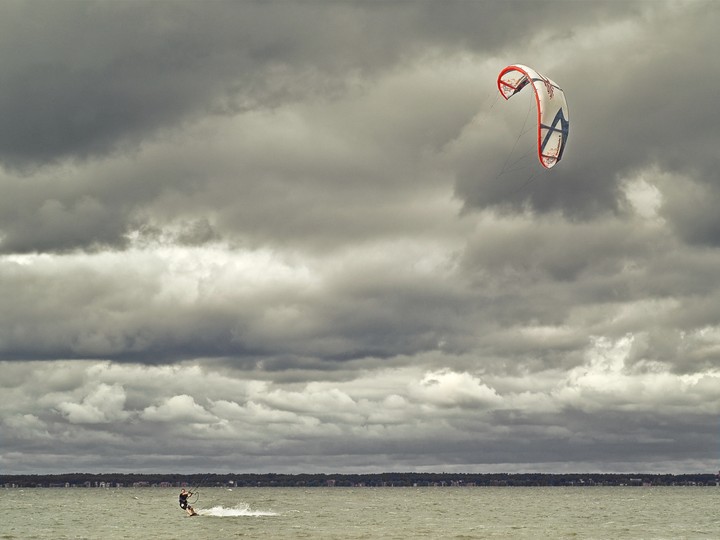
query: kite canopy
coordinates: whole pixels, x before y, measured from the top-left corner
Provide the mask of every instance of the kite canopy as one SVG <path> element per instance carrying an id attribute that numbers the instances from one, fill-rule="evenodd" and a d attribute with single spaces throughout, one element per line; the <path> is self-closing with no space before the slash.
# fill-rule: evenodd
<path id="1" fill-rule="evenodd" d="M 541 163 L 545 168 L 551 168 L 561 160 L 568 136 L 569 130 L 569 116 L 567 104 L 563 90 L 555 83 L 533 69 L 523 65 L 517 64 L 505 67 L 500 73 L 497 80 L 498 88 L 503 98 L 508 99 L 523 89 L 527 84 L 531 83 L 536 100 L 538 115 L 538 156 Z"/>

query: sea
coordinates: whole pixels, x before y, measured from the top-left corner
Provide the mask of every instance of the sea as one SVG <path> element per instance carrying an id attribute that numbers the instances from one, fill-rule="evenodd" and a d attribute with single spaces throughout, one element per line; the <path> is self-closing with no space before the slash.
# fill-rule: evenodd
<path id="1" fill-rule="evenodd" d="M 91 539 L 95 540 L 144 539 L 422 539 L 720 539 L 720 488 L 716 487 L 467 487 L 299 488 L 202 488 L 194 504 L 199 516 L 189 517 L 177 505 L 178 488 L 58 488 L 0 489 L 0 539 Z"/>

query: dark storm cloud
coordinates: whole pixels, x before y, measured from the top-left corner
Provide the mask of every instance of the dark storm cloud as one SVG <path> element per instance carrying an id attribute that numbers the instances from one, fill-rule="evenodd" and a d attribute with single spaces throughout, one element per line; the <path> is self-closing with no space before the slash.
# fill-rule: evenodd
<path id="1" fill-rule="evenodd" d="M 0 53 L 8 85 L 0 97 L 0 114 L 8 120 L 0 125 L 0 160 L 21 176 L 8 175 L 3 183 L 2 248 L 5 252 L 61 251 L 126 247 L 130 233 L 167 229 L 170 223 L 185 230 L 197 221 L 197 211 L 208 213 L 203 241 L 226 238 L 264 242 L 312 241 L 326 247 L 339 241 L 335 230 L 358 237 L 379 232 L 365 216 L 378 210 L 389 189 L 407 188 L 408 180 L 417 175 L 419 143 L 440 145 L 475 111 L 478 91 L 467 88 L 460 109 L 437 93 L 424 95 L 411 85 L 363 103 L 357 87 L 372 89 L 382 74 L 396 73 L 440 54 L 491 53 L 548 32 L 562 37 L 573 26 L 591 24 L 595 17 L 612 18 L 639 11 L 635 5 L 620 10 L 614 1 L 580 8 L 569 2 L 551 11 L 538 2 L 445 3 L 442 10 L 434 3 L 307 3 L 300 7 L 285 3 L 95 2 L 4 3 Z M 195 132 L 185 131 L 198 122 L 238 116 L 249 144 L 229 141 L 221 156 L 203 140 L 222 137 L 206 126 Z M 275 125 L 257 126 L 249 111 L 276 110 L 287 105 L 300 104 L 300 110 L 282 110 Z M 322 227 L 364 185 L 356 213 L 342 211 L 343 229 Z M 87 158 L 37 172 L 33 166 L 64 163 L 66 158 Z M 426 122 L 433 122 L 433 140 L 418 140 L 418 134 L 430 131 Z M 334 157 L 316 149 L 332 148 L 341 143 Z M 524 30 L 512 33 L 498 21 Z M 175 240 L 188 242 L 183 232 Z M 165 144 L 164 156 L 155 149 Z M 403 153 L 390 160 L 393 151 Z"/>
<path id="2" fill-rule="evenodd" d="M 519 36 L 530 36 L 546 24 L 553 24 L 558 31 L 587 16 L 587 10 L 565 3 L 561 18 L 538 2 L 476 3 L 391 2 L 370 4 L 309 2 L 300 6 L 285 2 L 94 2 L 73 0 L 65 2 L 6 2 L 2 5 L 0 46 L 4 87 L 0 100 L 0 157 L 5 165 L 22 167 L 49 163 L 64 157 L 87 157 L 141 144 L 146 136 L 210 112 L 231 113 L 259 106 L 266 107 L 307 95 L 341 91 L 347 71 L 371 72 L 388 68 L 406 56 L 443 46 L 495 50 Z M 619 14 L 621 10 L 613 2 L 590 7 L 591 14 Z M 509 33 L 503 24 L 509 20 L 524 31 Z"/>

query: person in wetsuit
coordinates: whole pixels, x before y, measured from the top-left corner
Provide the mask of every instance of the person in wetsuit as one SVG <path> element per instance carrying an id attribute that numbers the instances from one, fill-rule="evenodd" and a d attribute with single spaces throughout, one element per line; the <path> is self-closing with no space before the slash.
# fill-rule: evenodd
<path id="1" fill-rule="evenodd" d="M 188 497 L 192 495 L 193 492 L 187 491 L 183 488 L 179 495 L 179 503 L 180 507 L 188 513 L 188 515 L 192 515 L 195 513 L 193 508 L 188 503 Z"/>

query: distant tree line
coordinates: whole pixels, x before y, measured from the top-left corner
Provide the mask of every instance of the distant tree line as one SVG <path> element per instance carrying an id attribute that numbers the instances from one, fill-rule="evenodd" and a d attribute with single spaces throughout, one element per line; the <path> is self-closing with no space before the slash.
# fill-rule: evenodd
<path id="1" fill-rule="evenodd" d="M 615 474 L 593 473 L 558 474 L 530 473 L 392 473 L 362 474 L 278 474 L 274 473 L 258 474 L 219 474 L 115 473 L 67 473 L 46 475 L 0 475 L 0 487 L 62 487 L 66 486 L 81 487 L 148 487 L 152 486 L 167 487 L 188 486 L 193 487 L 348 487 L 479 486 L 638 486 L 646 485 L 661 486 L 696 485 L 715 486 L 720 480 L 717 474 Z"/>

